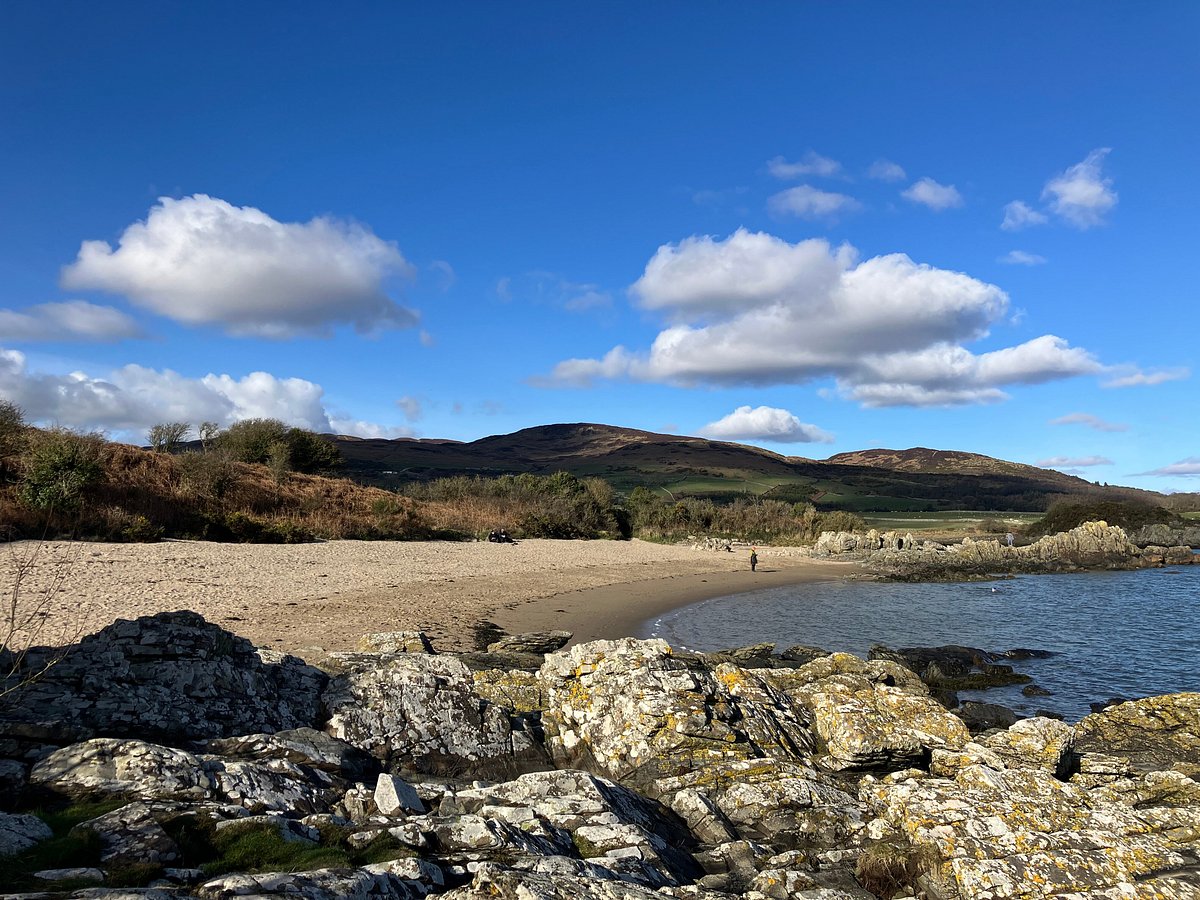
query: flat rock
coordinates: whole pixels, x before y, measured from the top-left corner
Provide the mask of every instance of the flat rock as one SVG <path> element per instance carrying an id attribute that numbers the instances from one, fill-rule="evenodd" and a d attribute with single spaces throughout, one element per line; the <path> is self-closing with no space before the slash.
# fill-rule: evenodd
<path id="1" fill-rule="evenodd" d="M 1085 717 L 1075 726 L 1075 745 L 1080 753 L 1097 752 L 1127 758 L 1137 771 L 1147 771 L 1170 768 L 1177 763 L 1200 763 L 1200 693 L 1193 692 L 1145 698 L 1121 703 Z"/>
<path id="2" fill-rule="evenodd" d="M 572 632 L 560 630 L 533 632 L 505 636 L 487 646 L 488 653 L 521 653 L 543 655 L 557 651 L 567 644 L 573 636 Z"/>

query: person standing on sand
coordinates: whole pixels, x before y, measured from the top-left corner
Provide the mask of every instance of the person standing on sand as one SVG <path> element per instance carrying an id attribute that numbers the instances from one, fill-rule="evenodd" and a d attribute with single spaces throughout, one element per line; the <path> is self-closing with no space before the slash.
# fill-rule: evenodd
<path id="1" fill-rule="evenodd" d="M 752 548 L 749 560 L 752 572 L 756 571 L 756 567 L 758 562 L 758 557 L 756 552 L 756 548 Z"/>

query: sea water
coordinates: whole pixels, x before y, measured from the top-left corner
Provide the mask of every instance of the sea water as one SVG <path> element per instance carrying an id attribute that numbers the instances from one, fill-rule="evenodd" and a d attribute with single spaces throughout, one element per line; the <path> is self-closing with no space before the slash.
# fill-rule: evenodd
<path id="1" fill-rule="evenodd" d="M 798 643 L 865 656 L 874 643 L 893 647 L 929 647 L 956 644 L 997 651 L 1020 647 L 1052 652 L 1048 659 L 1003 662 L 1030 676 L 1052 695 L 1025 697 L 1018 686 L 979 692 L 960 692 L 960 698 L 1000 703 L 1028 716 L 1047 709 L 1074 721 L 1090 712 L 1091 702 L 1200 689 L 1200 565 L 1148 570 L 1029 576 L 985 583 L 907 584 L 842 581 L 772 588 L 708 600 L 667 614 L 642 626 L 642 636 L 662 637 L 674 646 L 706 651 L 771 641 L 781 650 Z"/>

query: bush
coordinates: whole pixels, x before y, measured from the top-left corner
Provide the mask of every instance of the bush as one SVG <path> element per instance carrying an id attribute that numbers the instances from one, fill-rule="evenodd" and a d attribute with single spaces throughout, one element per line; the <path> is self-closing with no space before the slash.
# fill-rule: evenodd
<path id="1" fill-rule="evenodd" d="M 45 510 L 67 510 L 77 508 L 82 496 L 87 489 L 101 480 L 103 473 L 104 441 L 100 436 L 92 434 L 79 434 L 66 429 L 50 429 L 39 434 L 28 452 L 21 489 L 22 501 L 35 508 Z"/>
<path id="2" fill-rule="evenodd" d="M 184 453 L 177 457 L 184 487 L 194 494 L 209 500 L 220 500 L 237 480 L 237 473 L 230 455 L 222 449 L 203 453 Z"/>
<path id="3" fill-rule="evenodd" d="M 340 466 L 341 458 L 335 445 L 311 431 L 292 427 L 277 419 L 256 418 L 239 421 L 227 429 L 216 439 L 216 445 L 227 452 L 236 461 L 261 464 L 271 464 L 273 454 L 279 457 L 278 445 L 287 448 L 289 470 L 309 474 L 328 472 Z"/>
<path id="4" fill-rule="evenodd" d="M 0 474 L 5 473 L 10 465 L 12 460 L 21 453 L 26 444 L 27 430 L 22 408 L 16 404 L 6 400 L 0 400 Z"/>
<path id="5" fill-rule="evenodd" d="M 1024 534 L 1031 538 L 1068 531 L 1088 521 L 1101 521 L 1130 530 L 1153 524 L 1185 525 L 1183 518 L 1164 508 L 1140 501 L 1098 501 L 1073 499 L 1058 500 L 1051 505 L 1043 518 L 1025 527 Z"/>

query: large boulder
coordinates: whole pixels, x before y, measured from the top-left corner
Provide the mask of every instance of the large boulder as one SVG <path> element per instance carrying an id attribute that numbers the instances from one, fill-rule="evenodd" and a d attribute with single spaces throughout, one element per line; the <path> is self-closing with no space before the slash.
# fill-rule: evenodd
<path id="1" fill-rule="evenodd" d="M 97 738 L 57 750 L 35 765 L 30 774 L 30 784 L 73 799 L 104 797 L 131 800 L 207 800 L 214 795 L 214 780 L 196 754 L 143 741 Z"/>
<path id="2" fill-rule="evenodd" d="M 1075 748 L 1080 753 L 1097 753 L 1127 758 L 1137 771 L 1167 769 L 1181 763 L 1200 764 L 1200 693 L 1189 692 L 1147 698 L 1120 703 L 1083 718 L 1075 727 Z"/>
<path id="3" fill-rule="evenodd" d="M 28 849 L 38 843 L 52 837 L 53 833 L 49 826 L 39 817 L 29 814 L 16 815 L 0 812 L 0 857 L 10 856 Z"/>
<path id="4" fill-rule="evenodd" d="M 0 699 L 0 736 L 25 733 L 30 725 L 53 723 L 47 735 L 64 745 L 93 736 L 128 737 L 174 744 L 215 737 L 277 731 L 316 724 L 326 675 L 295 658 L 256 648 L 249 641 L 208 622 L 195 612 L 183 611 L 119 621 L 83 639 L 40 677 Z M 23 662 L 26 669 L 36 672 L 56 650 L 34 649 Z"/>
<path id="5" fill-rule="evenodd" d="M 524 721 L 510 717 L 508 711 L 476 694 L 471 671 L 457 658 L 440 655 L 403 654 L 361 661 L 331 681 L 323 697 L 329 716 L 326 728 L 328 733 L 378 758 L 386 767 L 404 771 L 443 774 L 471 773 L 478 776 L 512 775 L 524 770 L 548 767 L 535 735 L 520 727 Z"/>
<path id="6" fill-rule="evenodd" d="M 786 757 L 804 756 L 812 748 L 812 736 L 787 698 L 760 677 L 728 663 L 714 667 L 699 657 L 677 657 L 663 640 L 625 640 L 587 642 L 546 658 L 538 677 L 545 686 L 547 705 L 543 718 L 547 747 L 560 766 L 583 768 L 630 785 L 648 785 L 661 778 L 682 774 L 713 763 L 772 755 Z"/>

